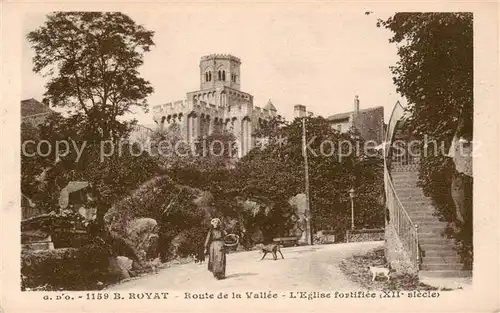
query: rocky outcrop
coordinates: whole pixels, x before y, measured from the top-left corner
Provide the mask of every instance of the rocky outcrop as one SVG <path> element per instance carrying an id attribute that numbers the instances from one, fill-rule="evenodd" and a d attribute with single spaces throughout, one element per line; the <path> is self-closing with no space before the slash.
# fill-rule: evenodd
<path id="1" fill-rule="evenodd" d="M 306 221 L 305 217 L 306 205 L 306 198 L 305 194 L 301 193 L 289 199 L 289 203 L 295 210 L 295 216 L 292 217 L 293 226 L 290 231 L 290 235 L 293 236 L 300 237 L 299 244 L 307 244 L 306 234 L 305 229 L 306 231 Z"/>
<path id="2" fill-rule="evenodd" d="M 128 239 L 132 242 L 136 251 L 144 251 L 139 255 L 144 259 L 140 260 L 144 262 L 148 255 L 153 255 L 153 257 L 157 257 L 157 252 L 153 251 L 152 250 L 154 242 L 159 236 L 159 229 L 158 224 L 155 219 L 149 218 L 139 218 L 130 221 L 126 227 L 126 235 Z"/>
<path id="3" fill-rule="evenodd" d="M 116 257 L 110 257 L 109 260 L 108 270 L 109 274 L 115 278 L 115 279 L 120 280 L 130 278 L 130 271 L 132 268 L 133 261 L 130 259 L 126 257 L 122 256 L 118 256 Z"/>
<path id="4" fill-rule="evenodd" d="M 472 142 L 456 135 L 453 139 L 448 156 L 452 158 L 455 166 L 455 171 L 452 178 L 451 191 L 452 196 L 456 209 L 456 215 L 459 220 L 463 222 L 472 222 L 472 202 L 473 194 L 472 151 Z"/>

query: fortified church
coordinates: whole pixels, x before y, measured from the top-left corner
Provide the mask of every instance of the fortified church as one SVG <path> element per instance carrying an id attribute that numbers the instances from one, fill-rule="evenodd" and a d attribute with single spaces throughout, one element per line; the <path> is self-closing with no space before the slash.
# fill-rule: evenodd
<path id="1" fill-rule="evenodd" d="M 255 145 L 255 138 L 253 134 L 265 123 L 277 115 L 277 111 L 270 99 L 263 108 L 254 105 L 252 95 L 241 90 L 241 60 L 231 55 L 225 54 L 214 54 L 201 57 L 200 62 L 200 90 L 186 93 L 186 99 L 154 106 L 153 111 L 153 119 L 161 130 L 179 129 L 183 139 L 188 142 L 192 142 L 197 138 L 226 131 L 234 135 L 238 145 L 238 156 L 241 157 L 247 154 Z"/>

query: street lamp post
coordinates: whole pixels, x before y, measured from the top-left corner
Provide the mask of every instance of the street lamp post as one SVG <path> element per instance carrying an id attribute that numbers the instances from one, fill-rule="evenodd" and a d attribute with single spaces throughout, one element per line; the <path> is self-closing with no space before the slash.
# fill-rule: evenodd
<path id="1" fill-rule="evenodd" d="M 354 230 L 354 203 L 355 191 L 356 190 L 352 189 L 349 191 L 349 195 L 351 200 L 351 230 Z"/>

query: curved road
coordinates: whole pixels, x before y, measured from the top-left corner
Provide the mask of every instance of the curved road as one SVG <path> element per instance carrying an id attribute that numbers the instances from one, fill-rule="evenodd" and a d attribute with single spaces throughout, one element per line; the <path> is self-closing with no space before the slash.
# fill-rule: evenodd
<path id="1" fill-rule="evenodd" d="M 365 253 L 375 248 L 383 246 L 383 241 L 376 242 L 350 243 L 286 248 L 282 249 L 284 260 L 278 255 L 278 260 L 274 261 L 271 255 L 267 255 L 265 259 L 261 261 L 262 254 L 257 251 L 235 253 L 227 255 L 226 279 L 217 281 L 207 269 L 207 263 L 199 264 L 192 263 L 181 265 L 175 265 L 161 270 L 157 273 L 131 280 L 109 287 L 108 290 L 128 290 L 137 289 L 154 291 L 163 289 L 176 290 L 215 289 L 223 291 L 246 290 L 250 288 L 260 288 L 265 287 L 276 291 L 287 290 L 298 287 L 310 290 L 333 289 L 342 291 L 361 290 L 361 287 L 349 281 L 343 274 L 338 265 L 343 259 L 355 254 Z"/>

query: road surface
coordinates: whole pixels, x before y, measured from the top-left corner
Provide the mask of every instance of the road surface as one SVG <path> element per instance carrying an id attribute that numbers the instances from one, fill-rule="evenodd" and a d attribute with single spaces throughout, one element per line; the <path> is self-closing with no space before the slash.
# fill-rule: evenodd
<path id="1" fill-rule="evenodd" d="M 108 290 L 122 291 L 135 289 L 148 290 L 162 290 L 166 288 L 173 290 L 215 289 L 222 291 L 247 290 L 251 288 L 260 288 L 265 287 L 276 291 L 293 289 L 298 287 L 305 290 L 325 290 L 334 288 L 341 291 L 360 290 L 361 287 L 349 281 L 343 274 L 338 265 L 343 259 L 355 254 L 365 253 L 384 244 L 381 240 L 377 242 L 351 243 L 285 248 L 282 249 L 284 259 L 273 260 L 272 256 L 268 254 L 265 259 L 261 261 L 262 254 L 258 251 L 242 252 L 227 255 L 226 279 L 217 281 L 207 269 L 207 263 L 199 264 L 192 263 L 174 266 L 160 270 L 158 273 L 131 280 L 109 287 Z"/>

